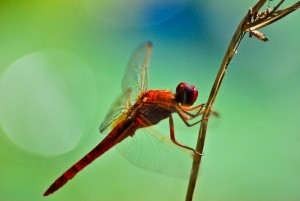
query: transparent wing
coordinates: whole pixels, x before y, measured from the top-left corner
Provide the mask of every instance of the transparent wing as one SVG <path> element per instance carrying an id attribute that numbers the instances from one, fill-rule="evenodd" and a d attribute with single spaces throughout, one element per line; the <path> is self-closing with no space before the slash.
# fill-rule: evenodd
<path id="1" fill-rule="evenodd" d="M 108 129 L 113 122 L 117 119 L 123 114 L 126 113 L 127 110 L 126 105 L 126 96 L 123 94 L 121 94 L 115 101 L 112 105 L 109 111 L 106 115 L 102 123 L 101 124 L 99 129 L 101 133 Z"/>
<path id="2" fill-rule="evenodd" d="M 101 124 L 99 129 L 101 133 L 111 127 L 110 125 L 115 126 L 114 122 L 116 123 L 121 120 L 120 117 L 126 113 L 129 108 L 134 104 L 139 94 L 147 90 L 148 82 L 148 66 L 150 58 L 152 46 L 151 42 L 144 42 L 135 50 L 130 59 L 125 72 L 122 83 L 122 89 L 123 93 L 117 98 L 111 107 L 105 118 Z"/>
<path id="3" fill-rule="evenodd" d="M 116 148 L 122 156 L 123 156 L 129 161 L 138 167 L 153 172 L 159 173 L 168 176 L 178 178 L 183 178 L 188 179 L 190 174 L 193 154 L 192 152 L 182 148 L 173 144 L 169 138 L 160 134 L 151 127 L 147 128 L 139 129 L 133 137 L 129 137 L 122 142 L 117 145 Z"/>
<path id="4" fill-rule="evenodd" d="M 148 72 L 149 63 L 151 54 L 152 47 L 152 43 L 148 41 L 143 43 L 133 52 L 133 53 L 128 63 L 123 79 L 122 83 L 122 87 L 123 93 L 127 95 L 127 99 L 130 105 L 132 105 L 135 103 L 136 99 L 141 93 L 146 91 L 147 89 L 149 77 Z"/>

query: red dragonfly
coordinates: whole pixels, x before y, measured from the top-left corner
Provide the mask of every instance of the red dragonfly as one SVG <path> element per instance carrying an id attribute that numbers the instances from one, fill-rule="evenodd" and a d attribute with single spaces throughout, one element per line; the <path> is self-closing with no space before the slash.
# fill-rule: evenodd
<path id="1" fill-rule="evenodd" d="M 122 83 L 122 95 L 115 101 L 100 127 L 100 133 L 110 127 L 112 129 L 110 133 L 92 150 L 70 168 L 62 175 L 48 188 L 44 194 L 46 196 L 53 193 L 63 186 L 79 172 L 97 158 L 116 145 L 128 137 L 134 135 L 137 129 L 148 127 L 157 124 L 162 120 L 168 118 L 170 127 L 170 140 L 176 145 L 189 151 L 194 154 L 197 154 L 193 149 L 180 143 L 175 139 L 174 128 L 172 113 L 177 113 L 187 126 L 192 126 L 200 122 L 189 123 L 190 120 L 202 114 L 204 106 L 203 104 L 191 107 L 196 100 L 198 95 L 198 91 L 194 86 L 183 82 L 178 84 L 175 94 L 168 90 L 147 90 L 148 82 L 148 69 L 152 46 L 151 42 L 145 42 L 138 47 L 133 54 L 128 64 Z"/>

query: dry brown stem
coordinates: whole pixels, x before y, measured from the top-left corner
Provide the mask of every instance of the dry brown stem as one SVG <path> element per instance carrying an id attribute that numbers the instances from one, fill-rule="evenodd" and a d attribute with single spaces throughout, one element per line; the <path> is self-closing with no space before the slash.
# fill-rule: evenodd
<path id="1" fill-rule="evenodd" d="M 282 0 L 272 9 L 268 8 L 260 13 L 261 8 L 266 4 L 267 0 L 259 0 L 249 11 L 241 21 L 236 30 L 229 45 L 222 62 L 211 91 L 210 95 L 206 104 L 206 107 L 202 117 L 202 122 L 200 127 L 196 149 L 197 153 L 203 153 L 204 146 L 206 135 L 208 121 L 211 113 L 211 108 L 212 108 L 220 87 L 224 76 L 228 66 L 231 60 L 235 54 L 240 43 L 242 39 L 247 32 L 251 34 L 261 40 L 265 41 L 268 39 L 264 36 L 265 35 L 256 30 L 269 25 L 281 19 L 292 12 L 296 10 L 300 7 L 300 1 L 285 9 L 279 10 L 279 7 L 285 2 Z M 195 154 L 193 161 L 191 173 L 186 196 L 186 201 L 192 201 L 195 187 L 197 179 L 199 169 L 202 157 L 202 155 Z"/>

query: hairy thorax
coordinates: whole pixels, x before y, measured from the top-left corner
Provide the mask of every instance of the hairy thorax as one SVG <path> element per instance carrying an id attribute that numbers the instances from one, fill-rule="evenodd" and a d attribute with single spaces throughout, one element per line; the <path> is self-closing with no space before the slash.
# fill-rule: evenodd
<path id="1" fill-rule="evenodd" d="M 174 99 L 174 95 L 171 91 L 167 90 L 150 90 L 141 95 L 141 96 L 137 101 L 135 105 L 132 108 L 131 114 L 132 114 L 131 118 L 135 118 L 139 124 L 138 127 L 145 127 L 157 124 L 159 122 L 164 119 L 168 118 L 171 114 L 171 113 L 175 112 L 176 105 L 178 104 Z"/>

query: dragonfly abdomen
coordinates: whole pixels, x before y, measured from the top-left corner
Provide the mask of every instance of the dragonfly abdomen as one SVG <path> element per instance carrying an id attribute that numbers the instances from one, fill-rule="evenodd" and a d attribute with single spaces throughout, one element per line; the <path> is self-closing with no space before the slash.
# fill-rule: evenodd
<path id="1" fill-rule="evenodd" d="M 60 188 L 76 175 L 76 174 L 92 162 L 97 158 L 103 154 L 115 145 L 123 140 L 130 135 L 133 135 L 136 129 L 134 125 L 130 119 L 122 122 L 115 127 L 97 146 L 71 167 L 52 184 L 47 190 L 44 194 L 44 196 L 46 196 L 54 192 Z"/>

